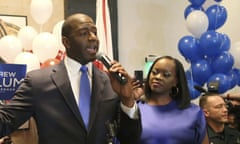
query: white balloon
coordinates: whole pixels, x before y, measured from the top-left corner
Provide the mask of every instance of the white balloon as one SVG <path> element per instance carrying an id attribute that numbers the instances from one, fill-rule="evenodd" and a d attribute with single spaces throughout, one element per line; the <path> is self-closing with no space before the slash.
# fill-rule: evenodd
<path id="1" fill-rule="evenodd" d="M 210 6 L 218 4 L 219 2 L 214 1 L 216 0 L 206 0 L 203 4 L 202 6 L 204 10 L 207 10 Z"/>
<path id="2" fill-rule="evenodd" d="M 53 8 L 52 0 L 32 0 L 30 6 L 30 11 L 33 18 L 38 24 L 43 24 L 50 18 L 52 14 Z"/>
<path id="3" fill-rule="evenodd" d="M 30 52 L 23 52 L 19 54 L 18 54 L 15 59 L 14 62 L 16 64 L 26 64 L 27 66 L 27 72 L 37 69 L 41 68 L 40 67 L 40 62 L 37 56 Z"/>
<path id="4" fill-rule="evenodd" d="M 15 58 L 18 54 L 22 52 L 22 44 L 21 42 L 16 36 L 12 35 L 8 35 L 3 37 L 0 39 L 0 54 L 3 59 L 8 63 L 13 63 Z"/>
<path id="5" fill-rule="evenodd" d="M 27 51 L 32 50 L 32 42 L 35 37 L 38 33 L 33 27 L 29 26 L 24 26 L 26 27 L 23 27 L 19 30 L 18 35 L 18 37 L 22 43 L 24 51 Z"/>
<path id="6" fill-rule="evenodd" d="M 64 22 L 64 20 L 60 21 L 56 24 L 55 25 L 53 28 L 53 32 L 52 30 L 53 35 L 55 35 L 58 41 L 59 49 L 60 50 L 63 52 L 65 52 L 65 48 L 62 42 L 62 33 L 61 35 L 62 30 L 62 26 Z"/>
<path id="7" fill-rule="evenodd" d="M 34 38 L 32 46 L 32 50 L 35 55 L 39 58 L 40 62 L 44 62 L 46 60 L 50 58 L 55 58 L 57 56 L 58 52 L 58 42 L 56 37 L 52 34 L 48 32 L 44 32 L 40 33 Z"/>
<path id="8" fill-rule="evenodd" d="M 186 20 L 186 24 L 187 28 L 191 34 L 192 33 L 196 38 L 200 38 L 200 37 L 203 33 L 207 31 L 209 23 L 208 17 L 207 16 L 204 12 L 199 10 L 194 10 L 196 11 L 192 11 L 187 17 Z"/>

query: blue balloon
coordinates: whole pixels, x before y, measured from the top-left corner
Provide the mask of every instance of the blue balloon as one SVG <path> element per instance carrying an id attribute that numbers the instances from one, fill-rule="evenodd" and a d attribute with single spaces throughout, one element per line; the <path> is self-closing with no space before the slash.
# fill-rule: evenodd
<path id="1" fill-rule="evenodd" d="M 186 36 L 182 37 L 179 41 L 178 45 L 178 49 L 182 56 L 188 61 L 194 62 L 200 59 L 202 59 L 201 52 L 199 48 L 199 41 L 195 38 L 192 36 Z"/>
<path id="2" fill-rule="evenodd" d="M 212 72 L 211 68 L 209 64 L 206 60 L 202 59 L 203 60 L 199 60 L 196 62 L 191 64 L 192 76 L 193 74 L 193 80 L 201 85 L 202 85 L 207 81 L 210 76 L 211 76 Z"/>
<path id="3" fill-rule="evenodd" d="M 236 68 L 233 68 L 233 70 L 236 74 L 237 78 L 237 85 L 240 86 L 240 69 Z"/>
<path id="4" fill-rule="evenodd" d="M 193 6 L 197 6 L 198 7 L 202 5 L 206 0 L 189 0 L 189 1 Z"/>
<path id="5" fill-rule="evenodd" d="M 222 52 L 217 58 L 216 57 L 212 64 L 212 68 L 214 73 L 228 73 L 232 68 L 234 63 L 234 59 L 232 55 L 227 51 Z"/>
<path id="6" fill-rule="evenodd" d="M 209 31 L 207 31 L 202 34 L 199 41 L 201 52 L 202 50 L 202 54 L 207 56 L 212 57 L 218 56 L 221 52 L 222 36 L 221 34 L 215 31 L 211 30 Z"/>
<path id="7" fill-rule="evenodd" d="M 210 56 L 212 57 L 208 56 L 205 56 L 204 59 L 205 60 L 207 61 L 211 68 L 212 68 L 212 65 L 216 57 L 217 56 Z"/>
<path id="8" fill-rule="evenodd" d="M 195 82 L 191 80 L 186 81 L 188 82 L 188 86 L 190 94 L 192 100 L 195 99 L 201 95 L 201 92 L 200 92 L 193 87 L 196 86 L 200 86 L 201 88 L 201 85 L 200 85 Z"/>
<path id="9" fill-rule="evenodd" d="M 231 87 L 229 79 L 227 75 L 220 73 L 216 73 L 214 74 L 208 79 L 207 84 L 207 85 L 211 82 L 213 82 L 218 81 L 219 83 L 219 93 L 223 93 L 230 89 Z"/>
<path id="10" fill-rule="evenodd" d="M 233 88 L 238 84 L 239 78 L 238 74 L 239 76 L 239 71 L 238 70 L 233 68 L 233 69 L 230 70 L 227 74 L 228 77 L 230 82 L 230 88 Z"/>
<path id="11" fill-rule="evenodd" d="M 227 12 L 225 8 L 225 7 L 215 4 L 215 5 L 210 6 L 206 11 L 206 15 L 208 16 L 209 22 L 208 30 L 215 30 L 219 28 L 226 22 L 227 16 Z"/>
<path id="12" fill-rule="evenodd" d="M 222 52 L 223 51 L 228 51 L 230 49 L 231 45 L 231 41 L 228 35 L 226 34 L 221 34 L 222 43 L 220 48 Z"/>
<path id="13" fill-rule="evenodd" d="M 187 70 L 186 72 L 185 70 L 185 73 L 187 80 L 193 80 L 192 74 L 191 70 Z"/>
<path id="14" fill-rule="evenodd" d="M 199 10 L 204 11 L 203 7 L 199 6 L 197 6 L 190 4 L 192 5 L 187 6 L 184 11 L 184 18 L 186 19 L 189 14 L 193 11 L 195 10 Z"/>
<path id="15" fill-rule="evenodd" d="M 214 0 L 217 2 L 221 2 L 223 0 Z"/>

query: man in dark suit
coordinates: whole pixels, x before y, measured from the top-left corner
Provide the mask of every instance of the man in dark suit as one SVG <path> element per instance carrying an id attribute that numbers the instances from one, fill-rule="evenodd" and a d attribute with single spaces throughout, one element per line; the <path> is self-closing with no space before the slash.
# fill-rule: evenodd
<path id="1" fill-rule="evenodd" d="M 66 49 L 67 55 L 63 61 L 56 65 L 29 72 L 24 80 L 19 87 L 10 103 L 0 107 L 0 136 L 7 135 L 18 128 L 22 124 L 32 116 L 34 117 L 37 126 L 39 139 L 39 144 L 107 144 L 108 129 L 105 122 L 116 122 L 117 126 L 114 127 L 118 140 L 123 144 L 136 144 L 140 135 L 141 129 L 137 106 L 132 95 L 131 79 L 121 65 L 117 61 L 112 62 L 112 66 L 108 71 L 108 75 L 96 67 L 92 63 L 96 58 L 96 54 L 98 51 L 99 41 L 97 35 L 97 30 L 92 18 L 84 14 L 75 14 L 68 17 L 63 24 L 62 33 L 62 41 Z M 84 125 L 83 118 L 80 113 L 78 107 L 79 85 L 80 74 L 79 70 L 82 65 L 88 66 L 88 76 L 90 79 L 91 91 L 91 95 L 89 123 L 87 127 Z M 127 83 L 122 85 L 111 75 L 117 71 L 129 79 Z"/>

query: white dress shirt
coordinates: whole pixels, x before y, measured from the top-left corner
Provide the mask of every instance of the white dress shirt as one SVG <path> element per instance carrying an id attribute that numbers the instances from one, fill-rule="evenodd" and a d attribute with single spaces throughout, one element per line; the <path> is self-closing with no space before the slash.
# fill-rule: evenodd
<path id="1" fill-rule="evenodd" d="M 82 65 L 78 62 L 72 59 L 67 56 L 65 56 L 64 63 L 66 67 L 68 75 L 75 99 L 78 105 L 79 103 L 80 82 L 80 78 L 81 74 L 80 68 Z M 120 105 L 122 110 L 131 118 L 134 119 L 138 118 L 138 110 L 136 102 L 132 108 L 130 108 L 126 106 L 121 103 Z M 91 62 L 86 65 L 88 68 L 88 75 L 90 82 L 90 86 L 92 90 L 92 64 Z"/>

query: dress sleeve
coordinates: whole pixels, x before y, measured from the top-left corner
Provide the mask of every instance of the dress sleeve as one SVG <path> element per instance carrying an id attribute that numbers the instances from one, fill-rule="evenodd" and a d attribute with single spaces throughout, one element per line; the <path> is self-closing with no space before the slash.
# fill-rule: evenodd
<path id="1" fill-rule="evenodd" d="M 201 144 L 207 132 L 206 127 L 206 122 L 204 114 L 202 110 L 200 108 L 197 116 L 197 120 L 196 135 L 196 140 L 195 138 L 196 144 Z"/>

